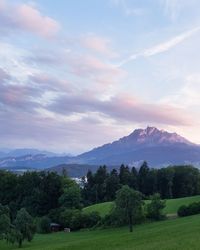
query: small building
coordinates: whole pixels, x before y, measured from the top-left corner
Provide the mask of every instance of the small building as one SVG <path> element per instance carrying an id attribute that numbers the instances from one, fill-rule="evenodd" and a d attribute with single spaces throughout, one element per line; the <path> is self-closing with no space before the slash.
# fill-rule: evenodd
<path id="1" fill-rule="evenodd" d="M 70 228 L 64 228 L 64 232 L 69 233 L 70 233 L 71 229 L 70 231 Z"/>
<path id="2" fill-rule="evenodd" d="M 56 232 L 60 231 L 61 227 L 59 224 L 55 223 L 52 223 L 50 224 L 51 232 Z"/>

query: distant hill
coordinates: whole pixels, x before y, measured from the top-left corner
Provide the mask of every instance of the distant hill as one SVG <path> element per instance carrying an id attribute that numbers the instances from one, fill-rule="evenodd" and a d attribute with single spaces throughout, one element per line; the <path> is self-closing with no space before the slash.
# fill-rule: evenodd
<path id="1" fill-rule="evenodd" d="M 80 164 L 62 164 L 57 166 L 56 166 L 46 169 L 46 171 L 55 172 L 57 172 L 59 174 L 63 174 L 63 170 L 66 170 L 68 176 L 75 178 L 76 177 L 80 178 L 81 177 L 85 176 L 87 174 L 88 170 L 91 170 L 92 172 L 96 172 L 96 171 L 99 167 L 99 165 Z M 107 166 L 108 171 L 114 169 L 112 168 L 119 169 L 120 165 L 116 166 Z"/>
<path id="2" fill-rule="evenodd" d="M 16 166 L 19 170 L 20 167 L 24 169 L 25 167 L 37 169 L 44 169 L 68 162 L 71 157 L 67 156 L 63 156 L 49 157 L 43 154 L 38 154 L 40 155 L 26 155 L 18 157 L 11 157 L 1 158 L 0 161 L 0 168 L 9 169 L 7 170 L 12 169 Z"/>
<path id="3" fill-rule="evenodd" d="M 0 149 L 0 158 L 11 157 L 19 157 L 29 155 L 45 155 L 49 157 L 58 156 L 59 156 L 58 154 L 51 152 L 43 150 L 34 149 L 30 148 L 21 148 L 19 149 Z"/>
<path id="4" fill-rule="evenodd" d="M 46 169 L 46 171 L 55 172 L 59 173 L 57 174 L 62 174 L 64 169 L 67 173 L 70 177 L 80 177 L 85 176 L 88 170 L 96 171 L 98 167 L 97 165 L 79 164 L 62 164 L 60 165 Z"/>

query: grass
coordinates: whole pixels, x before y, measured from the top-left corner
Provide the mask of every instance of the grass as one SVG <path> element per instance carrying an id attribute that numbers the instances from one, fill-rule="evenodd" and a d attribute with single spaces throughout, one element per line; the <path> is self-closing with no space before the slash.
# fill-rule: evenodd
<path id="1" fill-rule="evenodd" d="M 173 199 L 166 200 L 166 208 L 164 210 L 165 213 L 168 214 L 173 214 L 177 213 L 178 208 L 183 205 L 187 205 L 194 202 L 200 202 L 200 195 L 196 196 L 188 197 Z"/>
<path id="2" fill-rule="evenodd" d="M 93 205 L 86 207 L 83 209 L 85 213 L 86 212 L 91 212 L 95 211 L 99 212 L 100 216 L 104 217 L 106 215 L 109 213 L 113 206 L 113 202 L 103 202 L 105 203 L 101 203 Z"/>
<path id="3" fill-rule="evenodd" d="M 166 206 L 164 210 L 165 213 L 168 214 L 176 214 L 178 209 L 181 205 L 187 205 L 193 202 L 200 201 L 200 195 L 198 196 L 187 197 L 175 199 L 170 199 L 166 200 Z M 101 216 L 104 216 L 109 213 L 113 205 L 113 202 L 106 202 L 97 204 L 84 208 L 85 213 L 86 212 L 90 212 L 95 211 L 99 212 Z"/>
<path id="4" fill-rule="evenodd" d="M 200 233 L 200 215 L 193 216 L 171 220 L 161 221 L 163 222 L 157 222 L 135 226 L 133 233 L 129 233 L 127 228 L 110 229 L 91 231 L 68 233 L 57 233 L 46 235 L 37 235 L 31 243 L 24 242 L 23 249 L 32 250 L 95 250 L 143 250 L 199 250 L 200 242 L 199 231 Z M 0 240 L 0 250 L 14 250 L 18 249 L 17 246 L 8 245 L 4 242 Z"/>

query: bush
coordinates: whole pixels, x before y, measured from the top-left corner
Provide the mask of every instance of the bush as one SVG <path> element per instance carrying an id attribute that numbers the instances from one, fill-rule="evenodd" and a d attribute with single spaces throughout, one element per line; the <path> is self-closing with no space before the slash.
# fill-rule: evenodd
<path id="1" fill-rule="evenodd" d="M 48 233 L 52 232 L 51 231 L 51 227 L 50 226 L 51 220 L 46 216 L 45 216 L 41 218 L 39 222 L 39 233 L 45 233 L 43 234 Z"/>
<path id="2" fill-rule="evenodd" d="M 108 214 L 104 216 L 106 217 L 102 218 L 101 223 L 103 226 L 104 227 L 116 227 L 121 226 L 127 224 L 126 219 L 124 216 L 119 216 L 118 210 L 114 209 Z"/>
<path id="3" fill-rule="evenodd" d="M 51 220 L 52 221 L 61 225 L 62 228 L 69 228 L 72 230 L 78 230 L 84 228 L 91 228 L 97 225 L 101 221 L 101 217 L 98 212 L 94 211 L 89 213 L 83 212 L 82 210 L 76 209 L 67 209 L 62 207 L 62 208 L 51 210 L 48 216 Z"/>
<path id="4" fill-rule="evenodd" d="M 183 206 L 180 206 L 177 212 L 179 217 L 183 217 L 188 215 L 188 207 L 185 205 L 181 205 Z"/>
<path id="5" fill-rule="evenodd" d="M 96 225 L 101 219 L 101 218 L 98 212 L 85 213 L 80 210 L 74 209 L 67 209 L 61 213 L 60 216 L 59 220 L 59 224 L 61 224 L 63 228 L 66 227 L 68 227 L 72 229 L 73 230 L 78 230 L 82 228 L 90 228 Z"/>
<path id="6" fill-rule="evenodd" d="M 82 228 L 82 215 L 80 210 L 73 210 L 72 213 L 72 217 L 70 219 L 69 227 L 73 230 L 78 230 Z"/>
<path id="7" fill-rule="evenodd" d="M 164 209 L 166 205 L 165 201 L 161 200 L 160 196 L 161 195 L 157 193 L 152 196 L 151 197 L 151 202 L 146 206 L 147 210 L 147 218 L 149 218 L 155 220 L 160 220 L 165 218 L 165 215 L 163 213 L 163 209 Z"/>
<path id="8" fill-rule="evenodd" d="M 195 203 L 191 203 L 189 206 L 189 211 L 190 215 L 192 215 L 200 213 L 200 202 L 193 202 Z"/>
<path id="9" fill-rule="evenodd" d="M 183 205 L 180 207 L 179 208 L 177 212 L 179 217 L 189 216 L 192 215 L 199 214 L 200 212 L 200 202 L 195 202 L 188 205 L 189 206 Z"/>
<path id="10" fill-rule="evenodd" d="M 58 221 L 55 222 L 58 222 L 64 229 L 65 227 L 69 228 L 71 223 L 71 220 L 73 216 L 74 211 L 77 211 L 75 210 L 70 209 L 66 209 L 60 213 Z"/>
<path id="11" fill-rule="evenodd" d="M 101 217 L 98 212 L 94 211 L 93 212 L 87 213 L 82 213 L 81 219 L 82 223 L 82 227 L 85 228 L 91 228 L 95 226 L 101 221 Z"/>
<path id="12" fill-rule="evenodd" d="M 59 223 L 59 221 L 61 213 L 65 211 L 65 208 L 61 207 L 59 208 L 58 208 L 50 210 L 50 211 L 48 215 L 48 216 L 51 220 L 53 222 Z"/>

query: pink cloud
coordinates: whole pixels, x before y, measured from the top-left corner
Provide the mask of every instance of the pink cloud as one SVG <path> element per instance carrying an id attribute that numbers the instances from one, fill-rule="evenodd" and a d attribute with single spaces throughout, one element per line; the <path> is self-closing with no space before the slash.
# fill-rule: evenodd
<path id="1" fill-rule="evenodd" d="M 123 69 L 116 67 L 111 64 L 105 62 L 93 56 L 87 55 L 83 56 L 82 56 L 70 59 L 69 63 L 68 63 L 70 68 L 71 68 L 72 73 L 73 73 L 78 76 L 81 77 L 89 78 L 91 81 L 92 79 L 94 83 L 99 83 L 105 85 L 110 85 L 117 82 L 118 80 L 123 78 L 126 74 L 126 73 Z"/>
<path id="2" fill-rule="evenodd" d="M 100 37 L 95 35 L 85 35 L 81 40 L 82 45 L 89 49 L 99 53 L 105 55 L 109 57 L 116 57 L 117 55 L 110 47 L 110 40 L 105 38 Z"/>
<path id="3" fill-rule="evenodd" d="M 145 102 L 127 94 L 122 94 L 111 99 L 110 102 L 106 108 L 106 113 L 112 117 L 112 116 L 118 119 L 123 119 L 127 121 L 138 122 L 145 122 L 143 123 L 150 122 L 165 124 L 176 125 L 190 125 L 190 117 L 184 113 L 182 109 L 173 107 L 172 105 L 154 104 Z"/>
<path id="4" fill-rule="evenodd" d="M 0 11 L 4 9 L 5 7 L 5 1 L 4 0 L 0 0 Z"/>
<path id="5" fill-rule="evenodd" d="M 43 94 L 42 89 L 41 89 L 34 87 L 14 85 L 8 84 L 1 84 L 0 87 L 0 108 L 2 104 L 3 105 L 3 109 L 7 109 L 8 108 L 12 110 L 21 110 L 25 111 L 28 110 L 33 112 L 35 107 L 39 105 L 35 101 L 35 99 Z"/>
<path id="6" fill-rule="evenodd" d="M 52 104 L 47 108 L 56 113 L 60 113 L 66 115 L 74 113 L 80 114 L 78 113 L 96 112 L 114 120 L 119 123 L 124 122 L 133 123 L 131 122 L 143 123 L 152 122 L 152 123 L 172 125 L 190 125 L 190 120 L 189 116 L 185 114 L 183 116 L 183 110 L 167 105 L 163 105 L 148 103 L 142 101 L 132 96 L 126 94 L 120 95 L 114 97 L 109 100 L 104 101 L 97 98 L 95 92 L 85 93 L 85 92 L 67 95 L 67 94 L 59 98 Z"/>
<path id="7" fill-rule="evenodd" d="M 55 20 L 49 17 L 42 14 L 39 10 L 34 7 L 27 4 L 16 5 L 12 5 L 6 4 L 3 1 L 1 5 L 0 3 L 0 17 L 2 28 L 18 29 L 23 31 L 27 31 L 38 35 L 42 37 L 49 38 L 55 36 L 58 32 L 60 28 L 60 27 L 59 23 Z"/>

